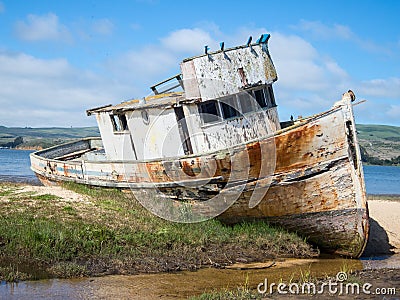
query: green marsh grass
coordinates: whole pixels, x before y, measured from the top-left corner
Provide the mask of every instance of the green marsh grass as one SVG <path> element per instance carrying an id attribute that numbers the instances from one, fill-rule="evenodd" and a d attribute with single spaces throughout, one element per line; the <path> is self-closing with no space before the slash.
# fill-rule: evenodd
<path id="1" fill-rule="evenodd" d="M 0 198 L 0 257 L 20 261 L 30 261 L 35 262 L 49 270 L 51 276 L 64 277 L 121 273 L 130 274 L 142 272 L 173 271 L 198 268 L 210 264 L 222 265 L 234 262 L 239 258 L 244 257 L 249 261 L 258 261 L 278 256 L 303 257 L 315 256 L 316 252 L 302 238 L 278 228 L 274 228 L 263 222 L 243 223 L 232 226 L 225 225 L 215 219 L 193 224 L 173 223 L 154 216 L 140 205 L 133 197 L 118 190 L 94 188 L 70 183 L 63 186 L 82 195 L 87 200 L 67 202 L 60 197 L 51 194 L 37 195 L 18 194 L 18 189 Z M 0 191 L 8 190 L 1 184 Z M 9 201 L 16 198 L 20 201 Z"/>
<path id="2" fill-rule="evenodd" d="M 16 267 L 12 266 L 6 266 L 4 267 L 0 267 L 0 281 L 13 282 L 28 280 L 32 278 L 33 277 L 29 274 L 19 271 Z"/>

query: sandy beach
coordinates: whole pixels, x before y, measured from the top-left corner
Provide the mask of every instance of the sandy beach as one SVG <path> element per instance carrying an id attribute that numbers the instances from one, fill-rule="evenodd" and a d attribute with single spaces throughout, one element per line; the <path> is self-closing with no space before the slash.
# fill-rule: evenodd
<path id="1" fill-rule="evenodd" d="M 400 201 L 376 200 L 369 200 L 368 203 L 370 219 L 370 230 L 368 243 L 364 252 L 364 256 L 368 257 L 371 256 L 383 255 L 393 253 L 400 253 Z"/>

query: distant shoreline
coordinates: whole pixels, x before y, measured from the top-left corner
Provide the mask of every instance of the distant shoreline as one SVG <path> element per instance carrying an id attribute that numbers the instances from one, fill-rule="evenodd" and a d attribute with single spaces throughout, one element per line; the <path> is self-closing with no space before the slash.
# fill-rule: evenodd
<path id="1" fill-rule="evenodd" d="M 24 147 L 12 148 L 4 147 L 0 147 L 0 149 L 7 150 L 30 150 L 35 151 L 35 150 L 39 151 L 37 150 L 41 150 L 44 148 L 40 147 Z"/>
<path id="2" fill-rule="evenodd" d="M 367 200 L 381 200 L 396 201 L 400 201 L 400 194 L 367 194 Z"/>
<path id="3" fill-rule="evenodd" d="M 38 186 L 42 185 L 40 181 L 38 179 L 34 174 L 30 175 L 11 175 L 13 176 L 8 175 L 4 175 L 0 174 L 0 183 L 10 183 L 15 184 L 15 183 L 23 185 L 29 185 Z"/>

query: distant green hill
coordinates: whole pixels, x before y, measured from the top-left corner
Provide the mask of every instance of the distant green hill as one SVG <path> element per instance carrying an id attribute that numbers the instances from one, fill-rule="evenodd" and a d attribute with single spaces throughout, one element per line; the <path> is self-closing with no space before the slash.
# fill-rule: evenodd
<path id="1" fill-rule="evenodd" d="M 363 159 L 364 162 L 372 164 L 385 165 L 400 165 L 400 127 L 384 125 L 369 125 L 357 124 L 357 129 L 358 137 L 361 148 Z"/>
<path id="2" fill-rule="evenodd" d="M 60 128 L 56 127 L 50 128 L 30 128 L 10 127 L 0 126 L 0 147 L 15 148 L 37 149 L 44 148 L 85 137 L 92 137 L 99 136 L 100 134 L 97 127 L 87 127 L 65 128 Z"/>
<path id="3" fill-rule="evenodd" d="M 356 127 L 357 127 L 358 135 L 359 139 L 374 140 L 376 139 L 390 141 L 400 142 L 400 127 L 395 126 L 383 125 L 373 125 L 357 124 Z"/>

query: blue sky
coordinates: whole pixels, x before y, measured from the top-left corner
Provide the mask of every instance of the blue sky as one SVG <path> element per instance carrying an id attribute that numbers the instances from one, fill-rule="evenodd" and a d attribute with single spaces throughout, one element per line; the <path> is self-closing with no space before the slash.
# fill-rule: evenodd
<path id="1" fill-rule="evenodd" d="M 314 114 L 327 109 L 349 89 L 354 91 L 358 99 L 367 99 L 366 103 L 355 107 L 357 123 L 400 125 L 400 1 L 226 1 L 163 1 L 159 0 L 103 1 L 44 1 L 0 0 L 0 125 L 40 127 L 59 126 L 65 127 L 90 126 L 95 125 L 95 119 L 85 116 L 85 110 L 106 104 L 115 104 L 127 99 L 143 97 L 149 94 L 149 86 L 179 72 L 179 62 L 186 57 L 201 54 L 205 44 L 216 50 L 220 41 L 225 41 L 226 47 L 244 44 L 249 35 L 256 37 L 263 33 L 270 33 L 269 48 L 280 79 L 274 86 L 279 112 L 282 120 L 293 116 Z"/>

